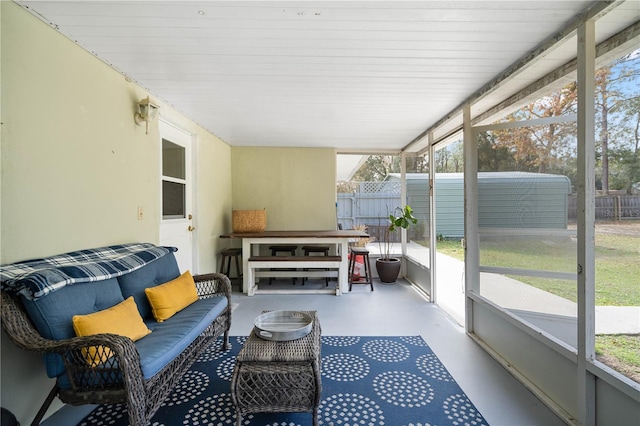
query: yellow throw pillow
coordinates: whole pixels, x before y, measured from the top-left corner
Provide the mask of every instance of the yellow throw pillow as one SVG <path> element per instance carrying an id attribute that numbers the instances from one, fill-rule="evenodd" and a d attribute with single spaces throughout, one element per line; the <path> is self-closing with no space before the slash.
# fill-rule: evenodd
<path id="1" fill-rule="evenodd" d="M 179 277 L 164 284 L 144 289 L 152 309 L 153 314 L 157 322 L 162 322 L 188 306 L 198 300 L 198 296 L 194 280 L 189 270 Z"/>
<path id="2" fill-rule="evenodd" d="M 104 310 L 90 314 L 84 315 L 74 315 L 72 319 L 74 330 L 77 336 L 86 336 L 104 333 L 111 333 L 129 337 L 134 341 L 138 340 L 152 332 L 143 321 L 133 297 L 133 295 L 124 301 L 114 306 Z M 111 356 L 111 352 L 108 348 L 100 347 L 91 347 L 85 353 L 88 362 L 91 366 L 95 366 L 105 361 Z"/>

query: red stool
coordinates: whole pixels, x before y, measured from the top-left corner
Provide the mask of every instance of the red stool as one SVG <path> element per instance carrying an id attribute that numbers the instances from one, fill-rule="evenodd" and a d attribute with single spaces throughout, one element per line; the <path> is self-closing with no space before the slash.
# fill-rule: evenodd
<path id="1" fill-rule="evenodd" d="M 350 247 L 350 254 L 348 270 L 349 276 L 349 291 L 351 291 L 353 284 L 369 284 L 372 291 L 374 290 L 371 272 L 369 256 L 369 252 L 366 248 L 362 247 Z M 364 263 L 364 275 L 359 278 L 355 279 L 354 278 L 356 259 L 358 256 L 362 256 Z"/>

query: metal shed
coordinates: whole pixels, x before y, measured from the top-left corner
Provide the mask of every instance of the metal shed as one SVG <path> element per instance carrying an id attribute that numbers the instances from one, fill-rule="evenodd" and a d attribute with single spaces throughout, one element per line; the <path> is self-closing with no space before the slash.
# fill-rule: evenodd
<path id="1" fill-rule="evenodd" d="M 478 210 L 480 227 L 509 228 L 554 228 L 565 229 L 567 225 L 568 210 L 567 197 L 571 192 L 571 184 L 568 177 L 561 175 L 521 172 L 478 172 Z M 436 227 L 437 234 L 447 238 L 462 238 L 464 234 L 464 179 L 462 173 L 437 173 L 435 179 Z M 429 214 L 428 191 L 428 174 L 411 174 L 406 174 L 408 204 L 412 206 L 418 218 L 426 220 Z M 390 174 L 386 179 L 390 181 L 400 181 L 400 174 Z"/>

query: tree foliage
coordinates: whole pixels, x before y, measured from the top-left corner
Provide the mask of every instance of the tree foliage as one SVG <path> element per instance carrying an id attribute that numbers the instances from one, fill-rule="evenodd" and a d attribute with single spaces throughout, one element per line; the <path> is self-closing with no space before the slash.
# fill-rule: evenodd
<path id="1" fill-rule="evenodd" d="M 463 172 L 464 161 L 463 146 L 462 141 L 457 141 L 442 148 L 435 151 L 434 165 L 436 173 L 459 173 Z"/>
<path id="2" fill-rule="evenodd" d="M 377 155 L 372 155 L 367 158 L 365 163 L 354 175 L 353 180 L 362 182 L 367 181 L 377 182 L 382 181 L 391 173 L 401 173 L 401 156 Z M 406 164 L 407 172 L 412 173 L 428 173 L 428 162 L 426 158 L 419 156 L 406 157 Z"/>
<path id="3" fill-rule="evenodd" d="M 622 58 L 610 66 L 597 70 L 595 82 L 596 140 L 596 186 L 606 194 L 610 189 L 631 192 L 640 185 L 639 142 L 638 127 L 640 127 L 640 55 L 631 55 Z M 576 122 L 568 122 L 489 132 L 480 135 L 478 143 L 478 167 L 480 171 L 501 171 L 510 170 L 568 175 L 574 185 L 577 172 L 576 158 L 577 154 Z M 575 81 L 559 90 L 532 103 L 506 117 L 503 121 L 510 122 L 562 116 L 576 112 L 577 87 Z"/>

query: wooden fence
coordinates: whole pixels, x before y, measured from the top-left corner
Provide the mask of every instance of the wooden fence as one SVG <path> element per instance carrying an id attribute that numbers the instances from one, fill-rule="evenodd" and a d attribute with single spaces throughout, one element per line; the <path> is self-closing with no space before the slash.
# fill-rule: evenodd
<path id="1" fill-rule="evenodd" d="M 350 229 L 357 225 L 366 224 L 370 230 L 370 234 L 380 238 L 380 233 L 386 225 L 388 221 L 388 215 L 397 207 L 402 205 L 400 195 L 400 182 L 362 182 L 355 193 L 339 193 L 337 201 L 337 218 L 339 223 L 346 229 Z"/>
<path id="2" fill-rule="evenodd" d="M 617 220 L 640 220 L 640 196 L 636 195 L 610 195 L 606 196 L 597 196 L 595 200 L 595 214 L 596 220 L 608 221 Z M 577 217 L 577 197 L 574 195 L 568 195 L 568 216 L 569 220 L 575 220 Z"/>

